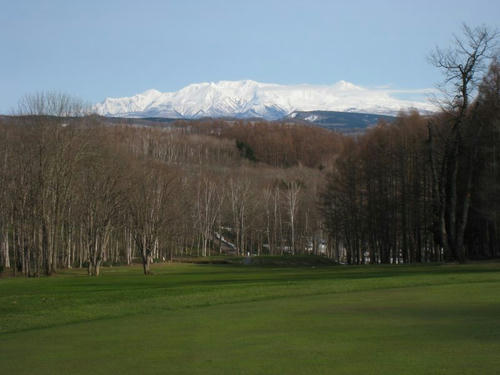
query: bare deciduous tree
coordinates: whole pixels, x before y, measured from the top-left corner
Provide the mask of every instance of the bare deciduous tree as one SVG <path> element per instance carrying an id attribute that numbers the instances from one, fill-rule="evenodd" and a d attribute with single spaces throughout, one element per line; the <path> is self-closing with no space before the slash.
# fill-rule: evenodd
<path id="1" fill-rule="evenodd" d="M 473 178 L 473 169 L 472 160 L 474 151 L 470 150 L 467 162 L 461 165 L 459 156 L 460 152 L 465 151 L 464 136 L 467 120 L 475 117 L 476 105 L 470 108 L 470 97 L 475 92 L 487 66 L 487 62 L 493 57 L 498 39 L 498 32 L 483 26 L 474 28 L 463 25 L 463 36 L 459 37 L 455 36 L 453 46 L 447 50 L 438 49 L 429 57 L 432 64 L 443 71 L 445 79 L 442 86 L 444 95 L 441 101 L 441 107 L 448 115 L 446 119 L 446 126 L 441 127 L 439 135 L 443 150 L 439 154 L 436 148 L 436 135 L 438 128 L 434 123 L 429 123 L 429 134 L 430 154 L 436 209 L 436 226 L 439 227 L 440 241 L 447 255 L 462 262 L 465 260 L 464 245 L 464 235 L 470 206 Z M 459 175 L 462 181 L 466 181 L 465 190 L 461 195 L 458 190 Z M 481 132 L 478 127 L 476 134 Z"/>
<path id="2" fill-rule="evenodd" d="M 136 245 L 139 250 L 143 264 L 144 274 L 146 275 L 150 274 L 150 265 L 152 262 L 154 254 L 168 230 L 168 223 L 175 219 L 174 214 L 170 208 L 176 175 L 163 166 L 154 166 L 141 164 L 130 178 L 131 185 L 127 193 L 127 203 L 132 225 L 131 229 Z"/>

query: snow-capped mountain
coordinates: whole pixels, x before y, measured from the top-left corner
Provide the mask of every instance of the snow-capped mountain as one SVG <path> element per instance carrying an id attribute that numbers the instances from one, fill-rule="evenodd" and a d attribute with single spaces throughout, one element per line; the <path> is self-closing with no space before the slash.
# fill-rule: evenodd
<path id="1" fill-rule="evenodd" d="M 302 85 L 281 85 L 244 80 L 242 81 L 226 81 L 192 84 L 176 92 L 162 92 L 155 90 L 149 90 L 131 97 L 119 98 L 108 98 L 94 107 L 99 115 L 121 117 L 155 117 L 178 118 L 223 117 L 279 119 L 296 111 L 331 111 L 368 113 L 394 115 L 400 111 L 413 108 L 423 112 L 430 112 L 435 109 L 430 103 L 397 99 L 393 95 L 395 91 L 384 89 L 369 89 L 344 81 L 340 81 L 333 85 L 327 86 L 300 84 Z"/>

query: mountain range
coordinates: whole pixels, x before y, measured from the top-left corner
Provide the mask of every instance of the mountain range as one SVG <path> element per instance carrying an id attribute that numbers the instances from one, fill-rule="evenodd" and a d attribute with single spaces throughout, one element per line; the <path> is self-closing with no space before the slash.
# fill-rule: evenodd
<path id="1" fill-rule="evenodd" d="M 284 85 L 268 83 L 261 83 L 250 80 L 225 81 L 191 84 L 175 92 L 162 92 L 152 89 L 131 97 L 115 98 L 107 98 L 102 102 L 95 105 L 95 110 L 99 115 L 114 117 L 128 117 L 135 118 L 156 117 L 180 119 L 194 119 L 207 117 L 262 118 L 268 120 L 275 120 L 293 117 L 294 112 L 328 111 L 362 113 L 393 116 L 402 110 L 415 109 L 423 113 L 429 113 L 436 109 L 430 104 L 425 102 L 404 100 L 394 97 L 395 90 L 381 89 L 369 89 L 344 81 L 340 81 L 332 85 Z"/>

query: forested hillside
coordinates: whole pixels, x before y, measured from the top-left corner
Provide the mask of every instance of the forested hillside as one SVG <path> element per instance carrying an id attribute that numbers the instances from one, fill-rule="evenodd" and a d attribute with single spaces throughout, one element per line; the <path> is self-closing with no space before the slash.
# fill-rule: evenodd
<path id="1" fill-rule="evenodd" d="M 151 260 L 162 261 L 178 256 L 257 253 L 262 254 L 302 253 L 318 249 L 317 242 L 321 237 L 321 219 L 316 202 L 324 170 L 341 150 L 343 137 L 319 128 L 262 123 L 253 124 L 216 121 L 181 124 L 176 128 L 159 129 L 121 125 L 105 126 L 98 117 L 89 116 L 65 118 L 60 116 L 37 116 L 4 118 L 1 131 L 1 201 L 2 265 L 27 275 L 51 274 L 61 267 L 87 266 L 90 274 L 98 274 L 101 264 L 130 263 L 138 257 L 144 262 L 146 273 Z M 47 97 L 31 98 L 30 105 L 36 109 Z"/>

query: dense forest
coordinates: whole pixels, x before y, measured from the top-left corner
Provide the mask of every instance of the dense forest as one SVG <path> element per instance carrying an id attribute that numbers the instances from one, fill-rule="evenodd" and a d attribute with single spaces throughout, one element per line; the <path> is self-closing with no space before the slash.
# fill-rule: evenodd
<path id="1" fill-rule="evenodd" d="M 500 143 L 500 64 L 489 54 L 496 35 L 485 29 L 465 29 L 465 35 L 451 51 L 436 50 L 431 62 L 444 71 L 446 82 L 451 89 L 439 102 L 441 110 L 436 114 L 401 113 L 394 123 L 380 122 L 362 135 L 347 136 L 313 126 L 259 121 L 234 121 L 213 119 L 176 122 L 163 127 L 134 126 L 129 123 L 112 124 L 97 116 L 89 114 L 77 99 L 61 94 L 49 93 L 26 96 L 20 104 L 19 115 L 0 118 L 0 269 L 28 276 L 51 275 L 61 268 L 87 267 L 89 275 L 98 275 L 102 266 L 141 262 L 147 275 L 151 263 L 191 256 L 269 254 L 318 254 L 347 264 L 437 262 L 500 257 L 500 156 L 497 148 Z"/>

